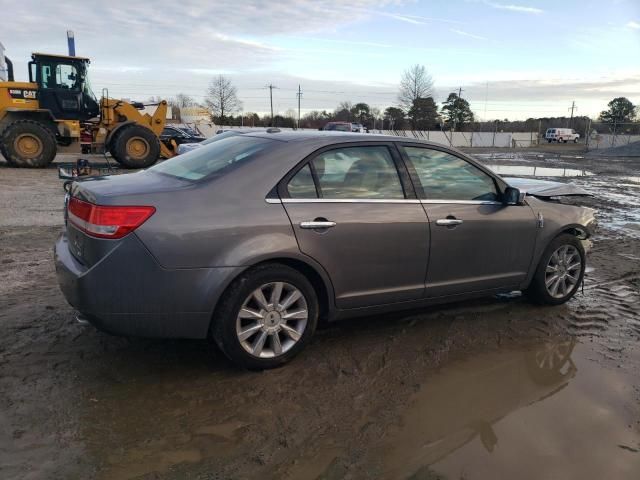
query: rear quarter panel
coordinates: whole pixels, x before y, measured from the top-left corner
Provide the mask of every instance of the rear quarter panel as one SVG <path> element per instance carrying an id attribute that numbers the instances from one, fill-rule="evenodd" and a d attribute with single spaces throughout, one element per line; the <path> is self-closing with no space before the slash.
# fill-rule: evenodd
<path id="1" fill-rule="evenodd" d="M 153 194 L 144 199 L 158 210 L 136 233 L 161 265 L 167 268 L 188 268 L 242 266 L 251 265 L 264 259 L 278 257 L 302 257 L 290 221 L 281 203 L 268 203 L 265 199 L 274 186 L 305 153 L 299 153 L 283 142 L 274 142 L 274 146 L 263 155 L 241 166 L 229 174 L 215 180 L 196 182 L 192 188 L 164 194 Z M 124 203 L 128 202 L 125 197 L 118 200 Z"/>

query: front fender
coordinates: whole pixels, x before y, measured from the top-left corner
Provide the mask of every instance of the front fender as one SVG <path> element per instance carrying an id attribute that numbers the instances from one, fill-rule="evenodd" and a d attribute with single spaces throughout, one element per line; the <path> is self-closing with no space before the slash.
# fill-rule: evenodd
<path id="1" fill-rule="evenodd" d="M 527 202 L 531 207 L 534 213 L 538 218 L 538 230 L 532 263 L 523 288 L 529 285 L 544 251 L 552 240 L 561 234 L 566 232 L 575 235 L 582 240 L 586 240 L 592 236 L 597 225 L 595 210 L 591 208 L 546 201 L 533 197 L 527 197 Z"/>

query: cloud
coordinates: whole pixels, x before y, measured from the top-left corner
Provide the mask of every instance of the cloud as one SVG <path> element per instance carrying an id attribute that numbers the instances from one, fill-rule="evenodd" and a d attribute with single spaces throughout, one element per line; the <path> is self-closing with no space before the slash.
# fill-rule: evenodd
<path id="1" fill-rule="evenodd" d="M 496 9 L 511 11 L 520 13 L 531 14 L 541 14 L 545 12 L 543 10 L 535 7 L 509 4 L 504 4 L 488 1 L 482 3 L 484 3 L 489 6 Z"/>
<path id="2" fill-rule="evenodd" d="M 467 23 L 462 21 L 442 18 L 432 17 L 427 17 L 416 15 L 402 14 L 378 11 L 374 12 L 370 11 L 368 12 L 388 17 L 393 19 L 412 24 L 419 25 L 425 25 L 433 23 L 443 23 L 457 24 L 459 25 Z"/>
<path id="3" fill-rule="evenodd" d="M 462 36 L 468 37 L 479 40 L 489 40 L 485 37 L 477 35 L 464 31 L 456 29 L 450 29 L 450 31 L 459 35 Z"/>
<path id="4" fill-rule="evenodd" d="M 640 23 L 633 21 L 629 21 L 625 26 L 632 29 L 636 29 L 636 30 L 640 29 Z"/>

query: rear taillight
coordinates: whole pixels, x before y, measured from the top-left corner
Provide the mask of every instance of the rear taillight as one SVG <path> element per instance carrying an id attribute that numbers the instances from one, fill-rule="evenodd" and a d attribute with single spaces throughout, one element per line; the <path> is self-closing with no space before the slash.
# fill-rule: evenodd
<path id="1" fill-rule="evenodd" d="M 149 206 L 103 206 L 91 204 L 72 197 L 69 201 L 68 208 L 68 220 L 78 228 L 93 237 L 115 239 L 121 238 L 133 231 L 140 226 L 151 216 L 156 212 L 155 207 Z"/>

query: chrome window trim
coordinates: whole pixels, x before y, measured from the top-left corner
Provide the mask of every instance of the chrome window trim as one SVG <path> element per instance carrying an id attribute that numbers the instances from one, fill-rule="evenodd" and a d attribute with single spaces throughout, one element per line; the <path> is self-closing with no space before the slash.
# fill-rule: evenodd
<path id="1" fill-rule="evenodd" d="M 287 198 L 283 199 L 265 198 L 266 203 L 274 204 L 287 203 L 378 203 L 401 204 L 450 204 L 473 205 L 502 205 L 502 203 L 497 201 L 481 200 L 457 200 L 435 199 L 426 199 L 422 200 L 414 199 L 325 199 L 327 198 L 319 199 Z"/>
<path id="2" fill-rule="evenodd" d="M 329 199 L 325 198 L 319 199 L 302 199 L 286 198 L 282 199 L 282 203 L 397 203 L 401 204 L 406 203 L 420 203 L 420 200 L 414 199 Z"/>

